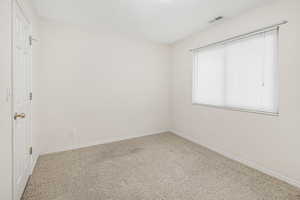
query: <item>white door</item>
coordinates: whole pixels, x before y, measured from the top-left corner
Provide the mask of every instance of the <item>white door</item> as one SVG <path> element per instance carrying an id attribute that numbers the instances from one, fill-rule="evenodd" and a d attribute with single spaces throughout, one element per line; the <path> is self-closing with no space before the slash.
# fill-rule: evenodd
<path id="1" fill-rule="evenodd" d="M 14 169 L 13 177 L 14 185 L 14 200 L 19 200 L 21 197 L 26 185 L 30 173 L 31 165 L 30 145 L 31 147 L 30 118 L 31 114 L 30 109 L 31 99 L 30 101 L 31 85 L 31 47 L 29 42 L 31 27 L 20 7 L 16 1 L 14 1 L 13 28 L 13 116 L 14 120 L 13 131 L 13 145 L 14 155 L 13 153 Z"/>

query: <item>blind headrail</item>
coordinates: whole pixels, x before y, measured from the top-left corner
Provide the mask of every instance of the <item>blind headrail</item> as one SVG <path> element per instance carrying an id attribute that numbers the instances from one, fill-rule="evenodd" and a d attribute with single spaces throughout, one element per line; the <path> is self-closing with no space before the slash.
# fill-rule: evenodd
<path id="1" fill-rule="evenodd" d="M 271 29 L 276 27 L 279 28 L 280 26 L 288 23 L 289 22 L 285 20 L 285 21 L 265 27 L 259 29 L 239 35 L 232 37 L 229 38 L 221 41 L 216 42 L 200 47 L 192 49 L 189 50 L 192 52 L 197 51 L 201 49 L 217 45 L 231 41 L 238 40 L 246 37 L 251 35 L 255 35 L 257 33 L 266 32 Z"/>

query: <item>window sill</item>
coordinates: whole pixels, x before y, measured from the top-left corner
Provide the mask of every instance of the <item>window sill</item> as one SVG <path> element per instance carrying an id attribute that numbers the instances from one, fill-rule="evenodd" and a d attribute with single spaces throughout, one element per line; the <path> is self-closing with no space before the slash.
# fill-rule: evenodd
<path id="1" fill-rule="evenodd" d="M 236 111 L 243 112 L 258 114 L 266 115 L 271 116 L 279 116 L 279 113 L 268 112 L 266 111 L 262 111 L 247 109 L 239 108 L 224 106 L 219 106 L 206 104 L 196 103 L 192 103 L 192 105 L 197 106 L 202 106 L 214 108 L 226 110 Z"/>

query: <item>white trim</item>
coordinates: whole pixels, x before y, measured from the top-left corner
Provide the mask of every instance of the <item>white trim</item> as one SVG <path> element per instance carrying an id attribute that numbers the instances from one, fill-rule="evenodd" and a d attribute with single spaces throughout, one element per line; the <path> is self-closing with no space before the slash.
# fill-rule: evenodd
<path id="1" fill-rule="evenodd" d="M 15 5 L 18 5 L 20 9 L 20 10 L 24 16 L 24 17 L 27 22 L 27 23 L 31 25 L 31 21 L 30 21 L 28 16 L 27 15 L 25 11 L 26 10 L 25 7 L 26 7 L 24 1 L 16 0 L 13 1 L 17 4 Z"/>
<path id="2" fill-rule="evenodd" d="M 225 106 L 219 106 L 210 104 L 198 103 L 192 103 L 192 105 L 197 106 L 203 106 L 208 107 L 221 109 L 234 111 L 245 112 L 257 114 L 259 114 L 273 116 L 279 116 L 279 113 L 270 112 L 266 111 L 262 111 L 251 109 L 247 109 L 235 107 Z"/>
<path id="3" fill-rule="evenodd" d="M 68 147 L 58 150 L 50 151 L 42 153 L 40 154 L 43 155 L 54 153 L 56 153 L 73 150 L 99 145 L 104 144 L 115 142 L 118 142 L 124 140 L 132 139 L 141 137 L 145 136 L 149 136 L 164 133 L 169 132 L 169 130 L 160 130 L 162 131 L 157 131 L 148 133 L 144 133 L 140 134 L 138 133 L 133 135 L 121 137 L 113 137 L 109 139 L 100 140 L 91 142 L 84 144 L 77 145 L 72 147 Z"/>
<path id="4" fill-rule="evenodd" d="M 230 159 L 238 162 L 248 166 L 255 169 L 268 175 L 276 178 L 280 180 L 290 184 L 300 189 L 300 181 L 289 177 L 271 169 L 264 167 L 253 161 L 251 161 L 241 157 L 237 157 L 237 156 L 225 151 L 218 148 L 207 145 L 201 144 L 194 138 L 185 134 L 179 132 L 175 130 L 171 130 L 169 131 L 181 137 L 198 144 L 204 147 L 220 154 Z"/>
<path id="5" fill-rule="evenodd" d="M 30 174 L 32 175 L 37 162 L 39 155 L 37 155 L 35 159 L 32 160 L 32 162 Z M 32 157 L 33 157 L 33 156 L 32 155 Z"/>
<path id="6" fill-rule="evenodd" d="M 14 84 L 13 81 L 13 77 L 14 57 L 14 12 L 15 12 L 14 9 L 15 4 L 14 1 L 10 1 L 10 32 L 10 49 L 10 75 L 10 112 L 11 132 L 11 167 L 12 165 L 11 174 L 11 200 L 14 200 L 15 198 L 15 187 L 14 182 L 15 184 L 14 177 L 14 157 L 15 159 L 14 150 L 14 123 L 13 114 L 14 109 L 13 102 L 14 104 L 13 93 Z"/>

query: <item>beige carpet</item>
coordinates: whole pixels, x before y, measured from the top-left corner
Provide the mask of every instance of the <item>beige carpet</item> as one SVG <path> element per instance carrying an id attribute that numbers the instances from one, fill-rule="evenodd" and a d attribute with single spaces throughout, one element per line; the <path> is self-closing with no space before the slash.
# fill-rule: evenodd
<path id="1" fill-rule="evenodd" d="M 36 167 L 23 196 L 23 200 L 300 200 L 300 190 L 271 177 L 226 158 L 209 150 L 170 133 L 155 135 L 85 148 L 77 150 L 41 156 L 38 160 Z"/>

